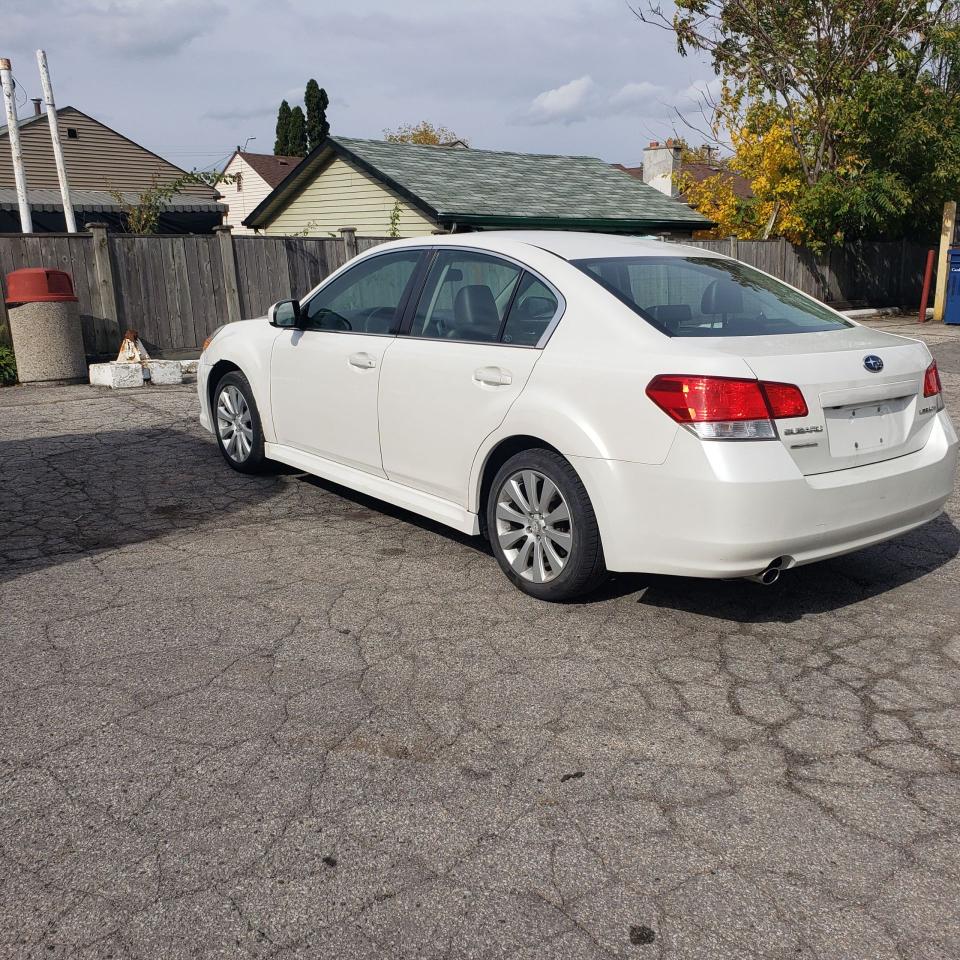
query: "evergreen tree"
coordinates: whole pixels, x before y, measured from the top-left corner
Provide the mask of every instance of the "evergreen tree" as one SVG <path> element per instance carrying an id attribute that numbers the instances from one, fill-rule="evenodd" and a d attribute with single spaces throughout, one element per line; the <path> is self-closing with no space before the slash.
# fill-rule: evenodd
<path id="1" fill-rule="evenodd" d="M 306 156 L 307 150 L 307 138 L 306 119 L 302 108 L 298 105 L 291 109 L 288 131 L 288 155 L 302 157 Z"/>
<path id="2" fill-rule="evenodd" d="M 274 149 L 274 155 L 281 156 L 291 155 L 290 144 L 290 135 L 291 109 L 286 99 L 281 102 L 278 112 L 276 128 L 276 137 Z"/>
<path id="3" fill-rule="evenodd" d="M 326 110 L 329 105 L 329 100 L 325 89 L 320 87 L 315 79 L 310 79 L 306 86 L 304 100 L 306 108 L 306 124 L 308 149 L 312 151 L 329 135 L 329 124 L 326 117 Z"/>

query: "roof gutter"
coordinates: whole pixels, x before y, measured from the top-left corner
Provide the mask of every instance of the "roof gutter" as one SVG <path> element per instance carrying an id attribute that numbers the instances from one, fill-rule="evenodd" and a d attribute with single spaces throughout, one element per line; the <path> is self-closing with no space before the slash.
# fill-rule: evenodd
<path id="1" fill-rule="evenodd" d="M 445 225 L 454 223 L 459 225 L 493 229 L 497 228 L 514 229 L 522 228 L 537 229 L 580 230 L 628 234 L 643 232 L 674 230 L 707 230 L 716 225 L 705 217 L 692 220 L 674 220 L 550 217 L 525 216 L 513 217 L 509 216 L 462 213 L 442 213 L 437 216 L 438 223 Z"/>

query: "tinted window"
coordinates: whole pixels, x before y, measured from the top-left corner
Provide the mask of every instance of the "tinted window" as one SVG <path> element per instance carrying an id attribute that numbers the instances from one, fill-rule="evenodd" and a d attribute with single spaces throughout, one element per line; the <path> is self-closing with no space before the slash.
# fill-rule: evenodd
<path id="1" fill-rule="evenodd" d="M 440 251 L 431 268 L 412 323 L 411 336 L 477 341 L 498 341 L 500 328 L 522 270 L 513 264 L 488 255 L 466 251 Z"/>
<path id="2" fill-rule="evenodd" d="M 660 329 L 673 336 L 690 337 L 744 336 L 816 332 L 852 326 L 822 305 L 772 278 L 739 262 L 708 258 L 639 257 L 579 260 L 574 263 Z"/>
<path id="3" fill-rule="evenodd" d="M 322 289 L 305 304 L 303 324 L 305 329 L 351 331 L 365 333 L 394 333 L 400 322 L 400 308 L 422 252 L 412 250 L 371 257 L 338 277 Z"/>
<path id="4" fill-rule="evenodd" d="M 559 304 L 556 295 L 540 280 L 529 273 L 525 273 L 509 313 L 502 337 L 503 343 L 527 346 L 533 346 L 538 343 L 558 310 Z"/>

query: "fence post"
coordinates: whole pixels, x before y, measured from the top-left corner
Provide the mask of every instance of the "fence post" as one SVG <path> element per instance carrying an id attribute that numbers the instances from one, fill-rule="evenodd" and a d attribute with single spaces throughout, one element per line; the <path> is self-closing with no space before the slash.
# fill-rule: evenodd
<path id="1" fill-rule="evenodd" d="M 953 240 L 957 206 L 956 201 L 947 201 L 944 205 L 938 258 L 934 305 L 934 321 L 942 322 L 944 312 L 948 266 L 948 252 Z"/>
<path id="2" fill-rule="evenodd" d="M 218 236 L 221 255 L 224 285 L 227 305 L 227 312 L 228 322 L 240 321 L 241 315 L 236 260 L 232 234 L 233 225 L 218 225 L 213 230 Z"/>
<path id="3" fill-rule="evenodd" d="M 896 305 L 901 307 L 907 304 L 905 297 L 906 283 L 905 277 L 906 273 L 907 247 L 907 242 L 906 237 L 901 238 L 900 261 L 900 271 L 899 282 Z"/>
<path id="4" fill-rule="evenodd" d="M 356 233 L 356 228 L 350 227 L 342 227 L 339 231 L 341 235 L 345 250 L 347 261 L 358 255 L 358 249 Z"/>
<path id="5" fill-rule="evenodd" d="M 6 339 L 9 339 L 9 324 L 4 291 L 5 277 L 0 276 L 0 325 L 3 329 L 0 333 L 0 345 L 6 345 Z"/>
<path id="6" fill-rule="evenodd" d="M 781 235 L 778 239 L 779 249 L 779 279 L 788 283 L 786 276 L 787 250 L 787 242 L 785 237 Z"/>
<path id="7" fill-rule="evenodd" d="M 729 256 L 734 259 L 738 259 L 738 238 L 734 235 L 729 236 Z"/>
<path id="8" fill-rule="evenodd" d="M 106 223 L 100 222 L 85 223 L 85 229 L 91 233 L 102 313 L 105 319 L 112 321 L 117 325 L 117 334 L 122 334 L 118 307 L 113 277 Z"/>

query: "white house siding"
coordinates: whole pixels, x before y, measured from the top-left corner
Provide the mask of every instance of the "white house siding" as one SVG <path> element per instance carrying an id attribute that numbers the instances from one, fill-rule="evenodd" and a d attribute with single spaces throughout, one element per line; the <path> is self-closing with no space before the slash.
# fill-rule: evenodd
<path id="1" fill-rule="evenodd" d="M 255 232 L 241 224 L 244 218 L 256 208 L 272 190 L 271 186 L 255 171 L 245 159 L 237 154 L 223 171 L 226 175 L 240 175 L 240 183 L 225 182 L 217 184 L 217 190 L 223 197 L 222 202 L 230 207 L 224 223 L 232 225 L 234 235 L 251 234 Z"/>
<path id="2" fill-rule="evenodd" d="M 285 207 L 263 231 L 269 235 L 289 235 L 330 236 L 343 227 L 355 227 L 359 236 L 388 236 L 391 228 L 390 218 L 396 203 L 400 203 L 399 236 L 406 237 L 431 235 L 436 224 L 387 188 L 345 160 L 335 157 L 311 183 Z"/>

